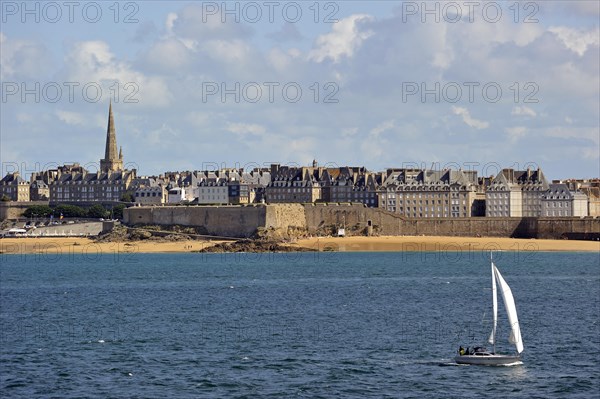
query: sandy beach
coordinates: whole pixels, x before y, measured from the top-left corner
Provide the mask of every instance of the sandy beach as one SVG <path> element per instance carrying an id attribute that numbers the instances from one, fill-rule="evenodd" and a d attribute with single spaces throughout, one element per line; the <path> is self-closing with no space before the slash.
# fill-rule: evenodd
<path id="1" fill-rule="evenodd" d="M 86 238 L 54 238 L 6 238 L 0 239 L 0 253 L 7 254 L 84 254 L 90 256 L 95 256 L 96 254 L 145 253 L 178 253 L 198 251 L 208 246 L 214 245 L 218 241 L 155 241 L 151 240 L 119 242 L 99 242 Z"/>
<path id="2" fill-rule="evenodd" d="M 367 251 L 434 251 L 438 252 L 503 250 L 508 251 L 571 251 L 600 252 L 600 242 L 565 240 L 547 240 L 480 237 L 440 237 L 418 236 L 383 236 L 381 237 L 318 237 L 298 240 L 288 245 L 295 247 L 302 247 L 322 251 L 362 252 Z M 86 238 L 4 238 L 0 240 L 0 253 L 5 254 L 84 254 L 92 257 L 97 254 L 142 253 L 175 253 L 194 252 L 213 245 L 219 241 L 159 241 L 99 242 Z"/>
<path id="3" fill-rule="evenodd" d="M 487 251 L 492 250 L 517 251 L 600 251 L 600 242 L 588 241 L 522 239 L 487 237 L 451 237 L 429 236 L 383 236 L 379 237 L 348 237 L 314 238 L 298 240 L 295 245 L 326 251 L 330 250 L 347 252 L 358 251 L 440 251 L 444 252 L 459 251 Z"/>

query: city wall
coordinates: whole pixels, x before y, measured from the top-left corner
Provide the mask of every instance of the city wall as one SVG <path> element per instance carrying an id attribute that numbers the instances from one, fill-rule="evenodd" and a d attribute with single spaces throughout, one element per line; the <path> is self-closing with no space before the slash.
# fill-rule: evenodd
<path id="1" fill-rule="evenodd" d="M 367 235 L 371 230 L 373 234 L 385 235 L 474 236 L 532 238 L 564 238 L 571 234 L 579 234 L 579 236 L 600 235 L 600 219 L 591 217 L 583 218 L 461 218 L 435 219 L 410 219 L 376 208 L 367 208 L 360 204 L 271 204 L 248 206 L 179 206 L 135 207 L 124 209 L 124 223 L 131 225 L 177 225 L 202 227 L 205 234 L 232 237 L 250 237 L 260 229 L 272 229 L 281 232 L 306 232 L 313 235 L 322 234 L 333 234 L 338 228 L 345 227 L 349 235 Z"/>
<path id="2" fill-rule="evenodd" d="M 26 209 L 31 206 L 36 205 L 49 205 L 48 201 L 35 201 L 23 202 L 9 201 L 7 202 L 0 202 L 0 221 L 10 219 L 12 220 L 21 218 Z"/>
<path id="3" fill-rule="evenodd" d="M 124 223 L 128 225 L 176 225 L 202 227 L 202 234 L 230 237 L 249 237 L 253 235 L 259 226 L 266 226 L 266 206 L 212 206 L 208 207 L 200 206 L 161 206 L 159 207 L 132 207 L 124 210 Z"/>

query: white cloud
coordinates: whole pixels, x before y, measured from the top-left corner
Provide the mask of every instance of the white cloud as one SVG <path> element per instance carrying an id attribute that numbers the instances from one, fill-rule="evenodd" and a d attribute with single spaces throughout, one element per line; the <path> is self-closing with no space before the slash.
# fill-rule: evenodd
<path id="1" fill-rule="evenodd" d="M 360 31 L 360 23 L 367 21 L 373 21 L 373 17 L 366 14 L 354 14 L 335 23 L 330 33 L 319 36 L 316 40 L 316 48 L 309 53 L 309 59 L 319 63 L 328 58 L 337 63 L 343 57 L 352 57 L 356 49 L 368 38 L 374 33 L 370 30 L 366 31 Z"/>
<path id="2" fill-rule="evenodd" d="M 148 76 L 139 71 L 134 70 L 130 64 L 124 61 L 119 61 L 115 55 L 111 52 L 108 44 L 102 41 L 87 41 L 76 43 L 65 58 L 65 65 L 67 69 L 67 80 L 78 82 L 82 85 L 93 82 L 101 85 L 104 100 L 108 99 L 115 82 L 119 82 L 120 95 L 125 96 L 129 95 L 132 99 L 136 99 L 141 106 L 162 107 L 170 104 L 172 97 L 167 83 L 163 78 Z"/>
<path id="3" fill-rule="evenodd" d="M 304 38 L 297 27 L 297 24 L 287 22 L 283 24 L 283 25 L 279 31 L 266 35 L 272 39 L 278 42 L 298 41 Z"/>
<path id="4" fill-rule="evenodd" d="M 453 106 L 452 109 L 454 114 L 461 116 L 464 123 L 473 128 L 480 129 L 484 129 L 489 127 L 489 123 L 485 121 L 478 120 L 470 116 L 470 112 L 466 108 Z"/>
<path id="5" fill-rule="evenodd" d="M 237 123 L 233 123 L 229 122 L 227 126 L 227 130 L 233 133 L 240 135 L 250 134 L 257 135 L 263 135 L 266 131 L 265 127 L 261 125 L 255 124 Z"/>
<path id="6" fill-rule="evenodd" d="M 218 39 L 222 40 L 225 39 L 245 38 L 252 34 L 252 30 L 248 24 L 236 22 L 231 16 L 220 15 L 224 8 L 220 7 L 217 13 L 207 13 L 204 9 L 204 5 L 198 4 L 185 5 L 178 13 L 170 13 L 167 18 L 166 25 L 168 33 L 187 40 L 198 41 L 202 41 Z M 221 21 L 224 17 L 225 22 Z"/>
<path id="7" fill-rule="evenodd" d="M 511 112 L 511 115 L 522 116 L 526 116 L 535 117 L 537 116 L 536 112 L 532 109 L 528 107 L 524 106 L 514 106 Z"/>
<path id="8" fill-rule="evenodd" d="M 166 18 L 165 25 L 166 30 L 168 35 L 173 35 L 173 28 L 178 16 L 176 13 L 170 12 L 172 13 L 168 13 Z"/>
<path id="9" fill-rule="evenodd" d="M 527 131 L 527 128 L 526 128 L 522 126 L 516 126 L 518 127 L 513 127 L 505 128 L 505 131 L 508 133 L 509 139 L 513 143 L 523 136 Z"/>
<path id="10" fill-rule="evenodd" d="M 395 121 L 393 120 L 388 120 L 381 123 L 369 131 L 369 136 L 372 138 L 378 138 L 380 134 L 395 127 Z"/>
<path id="11" fill-rule="evenodd" d="M 189 55 L 189 49 L 185 45 L 185 44 L 175 38 L 168 38 L 155 43 L 149 51 L 146 57 L 147 61 L 165 72 L 170 72 L 186 66 L 190 62 Z"/>
<path id="12" fill-rule="evenodd" d="M 153 146 L 160 145 L 165 146 L 165 149 L 169 150 L 169 146 L 173 143 L 173 139 L 179 135 L 177 129 L 170 126 L 165 123 L 163 123 L 161 127 L 157 129 L 151 130 L 147 135 L 147 139 Z"/>
<path id="13" fill-rule="evenodd" d="M 600 144 L 600 136 L 598 132 L 597 128 L 580 127 L 567 126 L 569 127 L 558 126 L 554 126 L 544 130 L 544 135 L 548 137 L 552 137 L 564 139 L 583 140 L 588 141 L 594 145 L 597 152 Z"/>
<path id="14" fill-rule="evenodd" d="M 599 148 L 595 148 L 585 147 L 586 148 L 582 148 L 582 157 L 585 159 L 594 160 L 598 160 L 600 157 L 600 152 Z"/>
<path id="15" fill-rule="evenodd" d="M 210 118 L 211 120 L 210 116 L 208 112 L 203 112 L 195 111 L 187 114 L 186 119 L 189 123 L 197 127 L 205 128 L 209 126 Z"/>
<path id="16" fill-rule="evenodd" d="M 0 79 L 4 80 L 17 77 L 34 78 L 38 79 L 48 72 L 51 62 L 51 57 L 46 47 L 42 44 L 30 40 L 16 39 L 10 39 L 2 32 L 0 32 L 0 66 Z"/>
<path id="17" fill-rule="evenodd" d="M 297 56 L 297 52 L 291 51 L 285 52 L 279 48 L 273 48 L 268 52 L 267 58 L 273 67 L 280 72 L 285 72 L 290 66 L 294 60 Z"/>
<path id="18" fill-rule="evenodd" d="M 213 59 L 221 61 L 225 63 L 245 63 L 250 59 L 251 49 L 247 43 L 239 39 L 232 40 L 210 40 L 205 43 L 203 47 L 207 54 L 209 54 Z"/>
<path id="19" fill-rule="evenodd" d="M 82 114 L 75 112 L 61 110 L 57 110 L 56 115 L 60 120 L 70 125 L 83 126 L 87 123 L 87 118 Z"/>
<path id="20" fill-rule="evenodd" d="M 33 121 L 34 120 L 34 116 L 32 114 L 28 113 L 20 112 L 21 113 L 17 113 L 16 118 L 17 116 L 17 121 L 21 123 L 28 123 Z"/>
<path id="21" fill-rule="evenodd" d="M 548 30 L 556 35 L 568 49 L 579 55 L 581 58 L 589 48 L 598 47 L 600 40 L 600 31 L 597 26 L 595 29 L 585 31 L 562 26 L 550 27 Z"/>

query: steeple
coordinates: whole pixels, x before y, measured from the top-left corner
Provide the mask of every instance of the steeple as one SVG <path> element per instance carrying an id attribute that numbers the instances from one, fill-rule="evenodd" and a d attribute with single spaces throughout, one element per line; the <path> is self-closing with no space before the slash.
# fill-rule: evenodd
<path id="1" fill-rule="evenodd" d="M 110 102 L 106 140 L 105 153 L 105 157 L 100 162 L 100 170 L 103 172 L 122 170 L 123 168 L 122 152 L 118 154 L 117 149 L 116 133 L 112 108 L 112 102 Z"/>

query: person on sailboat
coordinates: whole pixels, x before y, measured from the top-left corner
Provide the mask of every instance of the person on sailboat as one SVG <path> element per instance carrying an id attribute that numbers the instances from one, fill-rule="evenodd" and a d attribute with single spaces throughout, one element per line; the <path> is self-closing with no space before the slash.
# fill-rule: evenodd
<path id="1" fill-rule="evenodd" d="M 465 350 L 461 345 L 459 348 L 459 352 L 458 350 L 460 356 L 463 356 L 465 354 Z"/>

